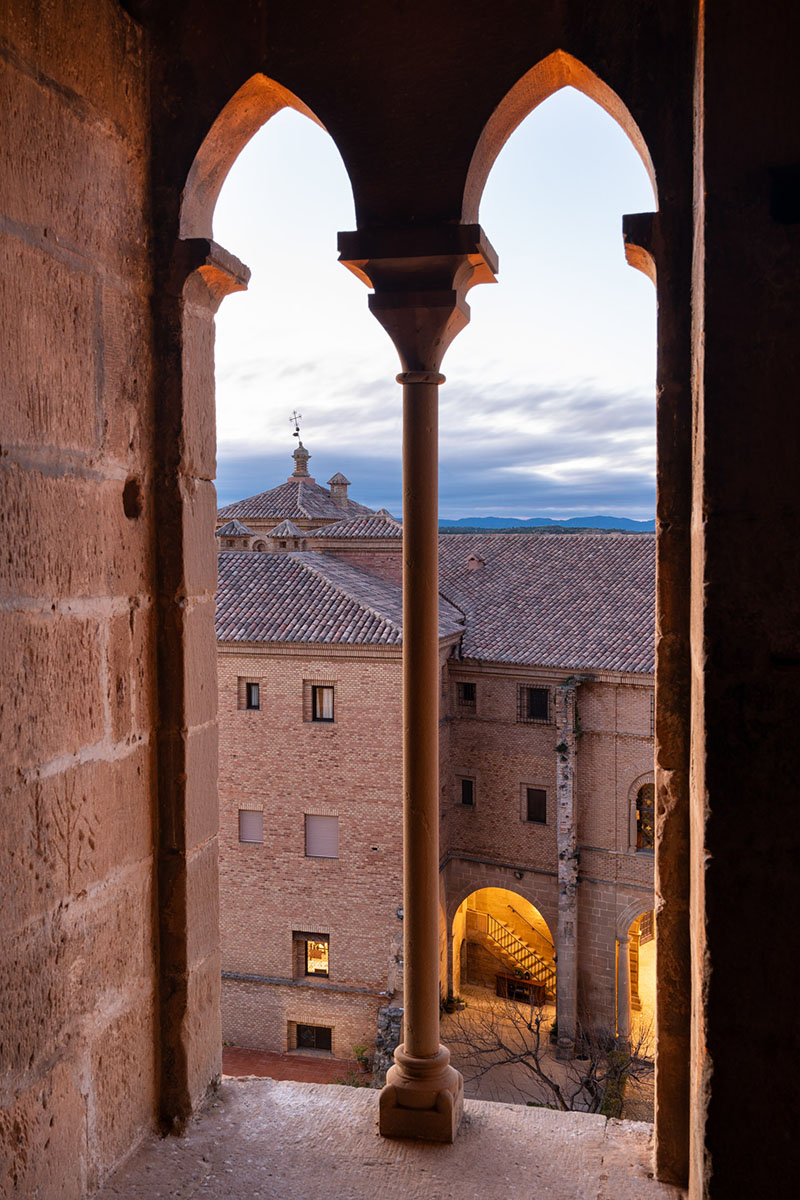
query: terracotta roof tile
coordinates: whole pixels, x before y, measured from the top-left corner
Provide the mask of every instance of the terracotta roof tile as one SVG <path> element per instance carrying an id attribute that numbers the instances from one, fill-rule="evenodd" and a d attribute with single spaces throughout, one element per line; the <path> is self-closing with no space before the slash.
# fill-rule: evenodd
<path id="1" fill-rule="evenodd" d="M 316 552 L 272 554 L 230 551 L 219 555 L 219 585 L 217 601 L 216 630 L 219 641 L 241 642 L 246 641 L 298 643 L 400 644 L 402 635 L 402 589 L 331 556 Z M 444 599 L 440 603 L 440 637 L 462 631 L 464 617 Z"/>
<path id="2" fill-rule="evenodd" d="M 279 538 L 283 536 L 290 537 L 302 537 L 306 536 L 288 517 L 269 531 L 269 536 Z"/>
<path id="3" fill-rule="evenodd" d="M 249 536 L 254 536 L 254 531 L 249 528 L 240 521 L 235 519 L 228 522 L 216 531 L 216 536 L 238 537 Z"/>
<path id="4" fill-rule="evenodd" d="M 608 670 L 650 673 L 654 670 L 654 608 L 655 542 L 654 535 L 526 535 L 522 534 L 452 535 L 440 535 L 440 590 L 467 615 L 461 653 L 467 658 L 578 670 Z M 471 568 L 466 563 L 471 554 L 483 560 L 484 565 Z"/>
<path id="5" fill-rule="evenodd" d="M 357 538 L 361 539 L 378 538 L 402 538 L 402 526 L 388 514 L 384 515 L 375 514 L 375 516 L 355 517 L 315 529 L 309 536 L 342 539 Z"/>
<path id="6" fill-rule="evenodd" d="M 373 510 L 348 498 L 340 506 L 332 500 L 328 489 L 302 477 L 292 478 L 272 489 L 225 506 L 218 511 L 218 518 L 243 518 L 248 519 L 293 518 L 333 518 L 340 521 L 344 516 L 372 515 Z"/>

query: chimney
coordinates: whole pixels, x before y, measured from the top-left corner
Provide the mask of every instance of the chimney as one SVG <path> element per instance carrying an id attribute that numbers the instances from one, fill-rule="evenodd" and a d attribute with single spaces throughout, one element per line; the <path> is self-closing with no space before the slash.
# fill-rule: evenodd
<path id="1" fill-rule="evenodd" d="M 290 483 L 294 479 L 306 479 L 311 483 L 315 482 L 309 474 L 308 467 L 308 461 L 311 456 L 300 441 L 293 453 L 293 457 L 295 461 L 295 469 L 293 473 L 289 478 Z"/>
<path id="2" fill-rule="evenodd" d="M 347 503 L 347 490 L 350 482 L 341 472 L 337 472 L 328 482 L 330 488 L 332 501 L 340 507 L 345 508 Z"/>

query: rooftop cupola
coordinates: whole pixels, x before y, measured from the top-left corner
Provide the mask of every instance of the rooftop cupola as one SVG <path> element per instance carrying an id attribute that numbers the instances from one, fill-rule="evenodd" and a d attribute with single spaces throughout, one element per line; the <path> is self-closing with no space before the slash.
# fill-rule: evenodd
<path id="1" fill-rule="evenodd" d="M 295 465 L 294 473 L 289 477 L 289 481 L 300 478 L 305 479 L 312 483 L 315 482 L 309 474 L 308 467 L 308 461 L 311 456 L 300 440 L 293 454 Z"/>
<path id="2" fill-rule="evenodd" d="M 330 488 L 331 498 L 339 507 L 345 507 L 347 500 L 347 490 L 350 482 L 341 472 L 337 472 L 328 482 Z"/>

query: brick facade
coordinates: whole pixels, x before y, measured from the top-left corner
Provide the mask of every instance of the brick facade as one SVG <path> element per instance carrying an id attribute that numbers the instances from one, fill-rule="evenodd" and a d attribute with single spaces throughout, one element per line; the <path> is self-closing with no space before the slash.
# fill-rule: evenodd
<path id="1" fill-rule="evenodd" d="M 346 1058 L 355 1044 L 374 1042 L 378 1008 L 402 1001 L 402 869 L 401 656 L 400 646 L 232 642 L 219 642 L 220 836 L 224 1040 L 270 1050 L 294 1049 L 297 1023 L 330 1027 L 333 1053 Z M 440 712 L 441 991 L 459 990 L 462 934 L 457 911 L 465 898 L 485 887 L 506 888 L 535 906 L 558 952 L 559 899 L 556 815 L 559 737 L 555 692 L 569 674 L 566 670 L 456 658 L 444 644 Z M 653 854 L 636 849 L 635 799 L 638 786 L 653 779 L 652 676 L 642 673 L 598 671 L 576 686 L 575 789 L 578 874 L 576 952 L 578 1011 L 613 1028 L 616 1006 L 616 939 L 638 915 L 653 908 Z M 329 978 L 311 980 L 298 971 L 293 935 L 306 930 L 329 936 Z M 306 857 L 304 824 L 306 813 L 338 817 L 339 858 Z M 311 687 L 334 687 L 334 721 L 312 721 Z M 263 812 L 263 843 L 239 841 L 239 809 Z M 362 569 L 386 556 L 384 580 L 396 570 L 397 550 L 366 545 L 357 554 Z M 547 693 L 545 718 L 529 720 L 520 692 L 529 687 Z M 544 793 L 545 822 L 527 820 L 527 787 Z M 259 710 L 244 708 L 245 682 L 259 683 Z M 328 543 L 324 550 L 354 563 L 353 547 Z M 472 804 L 463 803 L 462 780 L 471 781 Z"/>

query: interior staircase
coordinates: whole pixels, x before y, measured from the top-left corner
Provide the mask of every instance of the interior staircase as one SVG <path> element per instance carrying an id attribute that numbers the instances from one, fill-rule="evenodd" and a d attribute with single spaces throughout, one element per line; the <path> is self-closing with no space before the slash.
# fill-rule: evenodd
<path id="1" fill-rule="evenodd" d="M 494 953 L 499 955 L 510 969 L 510 973 L 522 972 L 525 977 L 532 979 L 544 986 L 549 1000 L 554 1001 L 556 986 L 556 969 L 554 963 L 546 960 L 528 943 L 518 936 L 506 923 L 490 914 L 485 914 L 486 922 L 485 931 L 490 947 Z"/>

